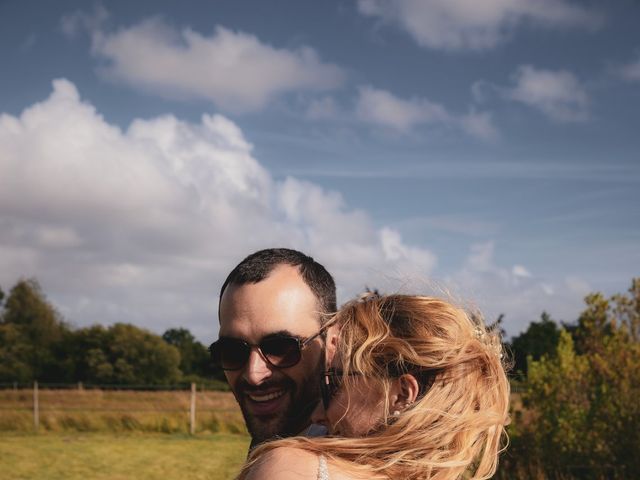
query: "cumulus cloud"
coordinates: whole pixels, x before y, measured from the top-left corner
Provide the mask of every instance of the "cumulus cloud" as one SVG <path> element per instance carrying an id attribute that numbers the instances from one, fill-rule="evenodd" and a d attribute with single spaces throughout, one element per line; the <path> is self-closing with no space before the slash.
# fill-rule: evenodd
<path id="1" fill-rule="evenodd" d="M 416 126 L 424 124 L 458 128 L 473 136 L 485 140 L 495 139 L 498 135 L 498 131 L 493 124 L 490 113 L 473 111 L 463 115 L 456 115 L 449 112 L 441 105 L 424 98 L 403 99 L 387 91 L 369 86 L 361 86 L 359 90 L 356 106 L 356 117 L 364 122 L 406 133 Z"/>
<path id="2" fill-rule="evenodd" d="M 481 50 L 493 48 L 507 38 L 516 27 L 526 22 L 532 24 L 552 28 L 577 27 L 591 29 L 595 29 L 601 26 L 603 19 L 599 14 L 584 7 L 564 0 L 492 0 L 488 1 L 466 0 L 359 0 L 358 7 L 361 14 L 381 19 L 381 21 L 394 25 L 405 31 L 421 46 L 434 49 L 453 50 Z"/>
<path id="3" fill-rule="evenodd" d="M 171 115 L 135 120 L 124 130 L 107 122 L 91 104 L 82 100 L 74 84 L 62 79 L 54 81 L 50 97 L 25 109 L 19 116 L 0 114 L 0 265 L 0 283 L 6 289 L 21 276 L 36 276 L 67 318 L 79 324 L 127 321 L 161 332 L 170 326 L 185 326 L 205 341 L 214 338 L 217 327 L 215 316 L 218 289 L 230 269 L 249 252 L 268 246 L 290 246 L 312 254 L 337 277 L 342 298 L 347 298 L 393 271 L 399 276 L 408 271 L 428 275 L 436 264 L 436 255 L 423 248 L 407 244 L 396 229 L 375 226 L 367 213 L 349 207 L 340 194 L 292 177 L 277 182 L 252 155 L 252 146 L 238 126 L 222 115 L 203 115 L 199 123 L 184 122 Z"/>
<path id="4" fill-rule="evenodd" d="M 217 26 L 212 35 L 206 36 L 187 27 L 179 31 L 157 17 L 147 19 L 135 25 L 112 32 L 103 30 L 104 18 L 109 14 L 103 9 L 98 9 L 93 16 L 79 12 L 63 17 L 61 24 L 62 31 L 71 36 L 87 29 L 91 34 L 93 55 L 105 63 L 98 70 L 105 78 L 129 85 L 144 92 L 152 92 L 172 98 L 185 99 L 206 99 L 220 107 L 232 112 L 253 111 L 263 108 L 274 97 L 290 91 L 320 91 L 334 88 L 340 85 L 345 77 L 342 69 L 335 65 L 323 62 L 312 48 L 304 46 L 294 49 L 279 48 L 263 43 L 254 35 Z"/>
<path id="5" fill-rule="evenodd" d="M 508 99 L 520 102 L 540 111 L 552 120 L 560 122 L 582 122 L 589 119 L 589 98 L 586 90 L 572 73 L 564 70 L 555 71 L 540 69 L 527 65 L 522 65 L 512 77 L 514 86 L 504 90 L 503 95 Z"/>

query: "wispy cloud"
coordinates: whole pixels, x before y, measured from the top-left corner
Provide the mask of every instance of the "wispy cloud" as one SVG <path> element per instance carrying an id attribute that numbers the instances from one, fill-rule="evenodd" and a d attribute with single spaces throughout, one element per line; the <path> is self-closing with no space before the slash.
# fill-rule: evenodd
<path id="1" fill-rule="evenodd" d="M 577 314 L 582 308 L 582 298 L 589 290 L 589 285 L 579 277 L 572 276 L 554 281 L 537 276 L 524 265 L 516 264 L 509 267 L 500 264 L 496 259 L 496 244 L 492 241 L 472 244 L 463 266 L 447 278 L 454 292 L 481 309 L 490 320 L 495 319 L 501 313 L 506 314 L 505 325 L 510 334 L 516 334 L 525 329 L 530 322 L 539 319 L 543 309 L 550 313 L 554 319 L 572 322 L 576 320 Z"/>
<path id="2" fill-rule="evenodd" d="M 322 97 L 312 99 L 306 107 L 306 117 L 312 120 L 332 120 L 345 115 L 344 113 L 334 98 L 330 96 L 324 96 Z"/>
<path id="3" fill-rule="evenodd" d="M 632 82 L 640 82 L 640 51 L 636 55 L 636 59 L 627 64 L 622 66 L 619 70 L 620 76 L 625 80 Z"/>
<path id="4" fill-rule="evenodd" d="M 445 107 L 426 98 L 419 98 L 403 99 L 387 91 L 369 86 L 363 86 L 359 88 L 356 106 L 356 116 L 363 122 L 387 128 L 406 133 L 418 125 L 434 125 L 460 129 L 472 136 L 485 140 L 495 140 L 498 136 L 498 130 L 493 124 L 491 115 L 486 112 L 476 112 L 472 110 L 468 114 L 458 115 L 450 113 Z"/>
<path id="5" fill-rule="evenodd" d="M 364 15 L 375 17 L 404 30 L 421 46 L 434 49 L 451 50 L 483 50 L 493 48 L 506 39 L 517 26 L 527 23 L 553 28 L 579 27 L 592 30 L 600 27 L 603 22 L 602 16 L 596 12 L 572 2 L 561 0 L 494 0 L 488 1 L 466 0 L 358 0 L 358 10 Z"/>
<path id="6" fill-rule="evenodd" d="M 589 119 L 589 106 L 590 100 L 585 88 L 573 74 L 565 70 L 551 71 L 553 70 L 538 69 L 529 65 L 524 65 L 519 67 L 512 77 L 513 86 L 504 90 L 503 95 L 507 98 L 524 104 L 538 110 L 554 121 L 563 122 L 582 122 Z"/>
<path id="7" fill-rule="evenodd" d="M 375 88 L 368 86 L 364 86 L 359 89 L 356 111 L 357 115 L 362 121 L 387 127 L 402 131 L 407 131 L 416 125 L 422 123 L 436 123 L 445 124 L 451 121 L 449 113 L 440 105 L 423 98 L 416 98 L 409 100 L 402 99 L 385 90 Z"/>
<path id="8" fill-rule="evenodd" d="M 441 215 L 418 217 L 411 217 L 400 221 L 395 224 L 411 230 L 418 230 L 436 232 L 443 232 L 456 235 L 461 235 L 471 237 L 480 237 L 495 236 L 500 230 L 500 225 L 497 223 L 483 220 L 471 215 L 451 214 L 447 215 Z"/>
<path id="9" fill-rule="evenodd" d="M 291 49 L 278 48 L 262 42 L 255 35 L 218 26 L 212 35 L 204 35 L 189 28 L 178 30 L 157 17 L 149 18 L 135 25 L 112 32 L 106 31 L 102 25 L 108 14 L 104 9 L 98 9 L 94 15 L 76 13 L 64 17 L 61 22 L 62 31 L 71 36 L 88 29 L 92 40 L 91 50 L 93 55 L 105 63 L 99 71 L 105 78 L 129 85 L 144 92 L 152 92 L 172 98 L 192 98 L 205 99 L 228 111 L 238 112 L 259 110 L 275 97 L 287 92 L 298 91 L 321 91 L 335 88 L 343 82 L 345 75 L 340 67 L 322 61 L 315 50 L 307 46 Z"/>

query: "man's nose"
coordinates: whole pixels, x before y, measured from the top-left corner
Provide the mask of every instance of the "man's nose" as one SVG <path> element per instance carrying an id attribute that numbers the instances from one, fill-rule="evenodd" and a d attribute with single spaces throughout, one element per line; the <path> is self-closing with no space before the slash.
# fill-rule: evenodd
<path id="1" fill-rule="evenodd" d="M 270 366 L 263 357 L 256 347 L 251 349 L 245 368 L 244 378 L 250 384 L 255 385 L 259 385 L 269 378 L 272 374 Z"/>

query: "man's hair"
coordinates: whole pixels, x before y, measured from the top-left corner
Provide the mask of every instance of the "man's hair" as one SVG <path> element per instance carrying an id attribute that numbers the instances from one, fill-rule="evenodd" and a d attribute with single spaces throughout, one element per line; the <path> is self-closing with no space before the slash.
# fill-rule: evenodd
<path id="1" fill-rule="evenodd" d="M 252 283 L 257 283 L 267 278 L 274 269 L 282 264 L 297 267 L 304 281 L 317 299 L 322 314 L 333 314 L 336 310 L 336 287 L 333 279 L 324 266 L 317 262 L 311 257 L 293 249 L 281 248 L 271 248 L 258 251 L 248 256 L 237 265 L 229 274 L 221 288 L 220 295 L 220 302 L 225 289 L 230 285 L 242 285 Z M 325 322 L 327 315 L 321 315 L 321 323 Z"/>

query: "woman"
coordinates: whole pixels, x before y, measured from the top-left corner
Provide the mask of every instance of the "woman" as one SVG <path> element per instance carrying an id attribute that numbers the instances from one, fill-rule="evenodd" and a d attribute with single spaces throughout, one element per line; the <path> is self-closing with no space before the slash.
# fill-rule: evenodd
<path id="1" fill-rule="evenodd" d="M 337 314 L 334 320 L 340 329 L 338 346 L 331 368 L 321 379 L 323 401 L 314 412 L 313 421 L 327 426 L 331 436 L 320 438 L 297 437 L 270 442 L 255 449 L 240 475 L 241 479 L 325 480 L 368 479 L 429 479 L 488 478 L 494 475 L 508 417 L 509 386 L 503 366 L 500 339 L 480 322 L 452 304 L 437 298 L 405 295 L 380 296 L 372 293 L 364 299 L 347 304 Z"/>

